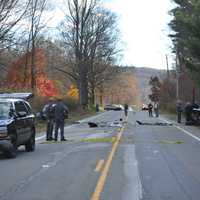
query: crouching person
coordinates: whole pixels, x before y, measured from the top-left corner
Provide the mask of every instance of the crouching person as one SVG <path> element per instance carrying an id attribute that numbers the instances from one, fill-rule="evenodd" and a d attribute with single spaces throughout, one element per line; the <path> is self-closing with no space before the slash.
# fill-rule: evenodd
<path id="1" fill-rule="evenodd" d="M 66 140 L 64 136 L 64 132 L 65 118 L 68 118 L 68 112 L 69 114 L 68 107 L 63 103 L 62 98 L 59 97 L 57 100 L 57 101 L 54 108 L 54 112 L 55 116 L 54 114 L 55 122 L 55 133 L 54 140 L 57 141 L 58 137 L 58 133 L 60 129 L 60 135 L 61 141 L 66 141 Z"/>

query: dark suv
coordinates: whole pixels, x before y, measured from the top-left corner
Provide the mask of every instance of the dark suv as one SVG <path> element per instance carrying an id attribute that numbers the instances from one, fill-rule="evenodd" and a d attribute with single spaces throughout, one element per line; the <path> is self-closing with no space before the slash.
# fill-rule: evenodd
<path id="1" fill-rule="evenodd" d="M 30 97 L 31 93 L 14 93 L 12 94 L 0 94 L 0 151 L 3 152 L 6 157 L 11 158 L 16 157 L 17 151 L 17 147 L 21 145 L 25 145 L 25 149 L 28 151 L 34 151 L 35 147 L 35 117 L 31 110 L 31 108 L 29 104 L 25 99 L 29 97 Z"/>

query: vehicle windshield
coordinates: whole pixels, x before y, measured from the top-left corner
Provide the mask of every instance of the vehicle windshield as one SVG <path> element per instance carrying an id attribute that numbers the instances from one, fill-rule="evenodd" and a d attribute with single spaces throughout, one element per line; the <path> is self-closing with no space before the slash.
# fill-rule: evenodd
<path id="1" fill-rule="evenodd" d="M 12 116 L 10 116 L 11 104 L 10 102 L 9 102 L 0 102 L 0 119 L 8 119 Z"/>

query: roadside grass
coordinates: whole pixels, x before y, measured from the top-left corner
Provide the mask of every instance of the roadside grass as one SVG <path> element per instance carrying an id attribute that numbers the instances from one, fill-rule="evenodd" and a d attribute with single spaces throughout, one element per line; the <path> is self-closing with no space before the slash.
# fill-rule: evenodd
<path id="1" fill-rule="evenodd" d="M 85 142 L 98 143 L 114 143 L 116 141 L 116 137 L 111 137 L 109 138 L 92 138 L 82 139 L 81 142 Z"/>
<path id="2" fill-rule="evenodd" d="M 171 140 L 160 140 L 158 141 L 157 142 L 157 143 L 164 144 L 182 144 L 185 142 L 181 140 L 169 141 Z"/>
<path id="3" fill-rule="evenodd" d="M 127 139 L 123 140 L 123 142 L 128 143 L 135 143 L 133 144 L 142 143 L 148 143 L 163 144 L 183 144 L 186 143 L 182 140 L 152 140 L 154 141 L 150 140 L 151 141 L 143 140 L 138 140 L 130 139 L 126 140 Z"/>
<path id="4" fill-rule="evenodd" d="M 171 120 L 176 121 L 177 120 L 177 116 L 176 112 L 169 111 L 165 110 L 161 110 L 161 115 L 162 115 L 167 118 Z M 184 119 L 184 114 L 182 114 L 182 118 Z"/>

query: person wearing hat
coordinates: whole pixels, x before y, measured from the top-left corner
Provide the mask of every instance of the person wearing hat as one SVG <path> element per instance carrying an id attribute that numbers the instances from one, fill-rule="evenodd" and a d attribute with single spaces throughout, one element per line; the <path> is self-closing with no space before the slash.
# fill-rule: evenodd
<path id="1" fill-rule="evenodd" d="M 55 113 L 54 117 L 55 121 L 55 131 L 54 140 L 57 141 L 58 136 L 58 132 L 60 129 L 60 135 L 61 141 L 66 141 L 65 137 L 64 136 L 64 130 L 65 118 L 68 118 L 68 114 L 69 112 L 68 108 L 63 102 L 61 97 L 58 97 L 57 100 L 56 104 L 54 108 L 54 113 Z"/>
<path id="2" fill-rule="evenodd" d="M 51 97 L 48 102 L 44 107 L 42 111 L 44 117 L 47 121 L 46 128 L 46 140 L 49 141 L 53 140 L 52 134 L 53 136 L 54 120 L 54 105 L 55 107 L 54 99 L 55 98 Z"/>

